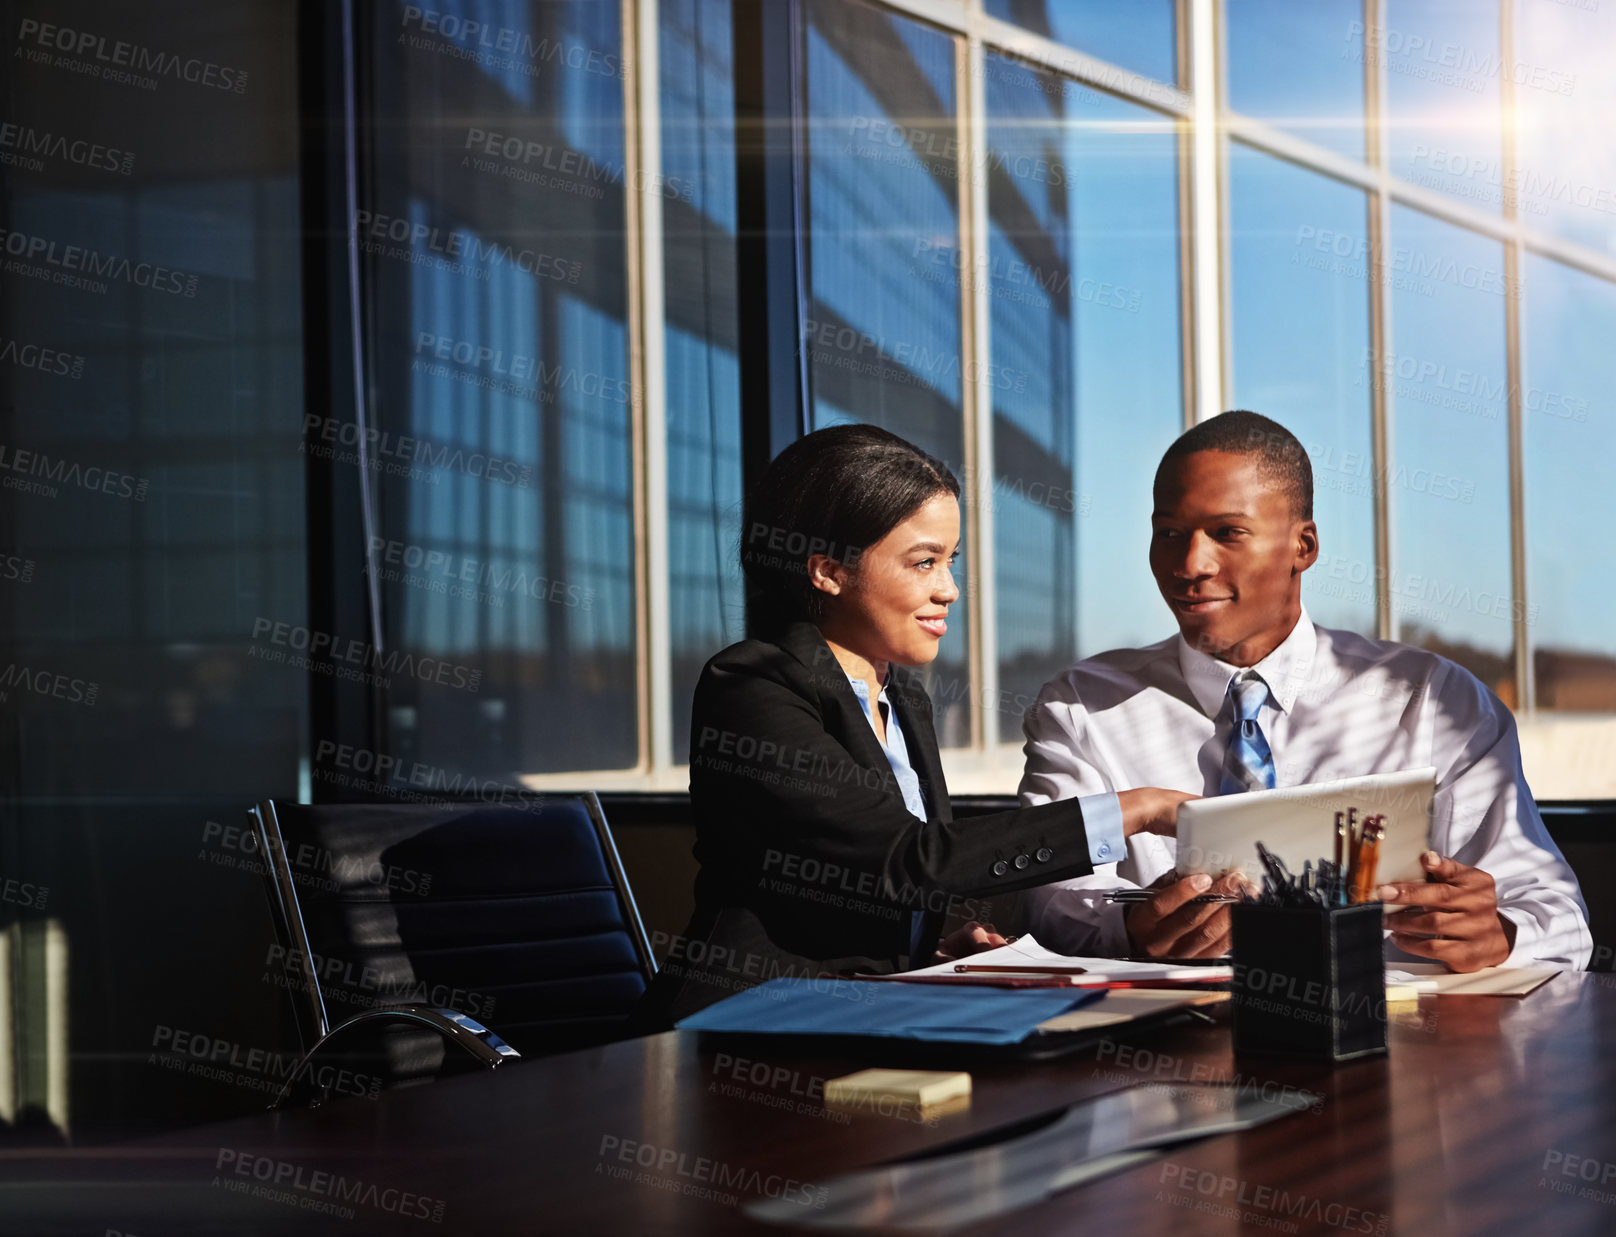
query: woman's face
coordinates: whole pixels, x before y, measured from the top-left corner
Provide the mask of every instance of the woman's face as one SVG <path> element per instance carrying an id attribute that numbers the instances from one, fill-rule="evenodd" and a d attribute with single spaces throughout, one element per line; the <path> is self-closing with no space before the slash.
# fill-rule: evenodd
<path id="1" fill-rule="evenodd" d="M 915 665 L 932 662 L 947 629 L 947 609 L 960 595 L 951 570 L 959 546 L 960 514 L 956 497 L 940 491 L 875 544 L 867 548 L 854 566 L 826 563 L 826 570 L 815 583 L 827 596 L 821 629 L 826 638 L 871 661 Z"/>

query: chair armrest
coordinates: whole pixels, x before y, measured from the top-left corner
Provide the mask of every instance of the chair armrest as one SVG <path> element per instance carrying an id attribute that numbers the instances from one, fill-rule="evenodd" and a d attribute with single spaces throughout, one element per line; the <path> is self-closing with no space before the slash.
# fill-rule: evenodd
<path id="1" fill-rule="evenodd" d="M 299 1081 L 304 1079 L 313 1060 L 338 1036 L 345 1036 L 355 1026 L 391 1023 L 411 1023 L 429 1028 L 449 1042 L 457 1045 L 477 1062 L 490 1069 L 496 1068 L 510 1060 L 520 1060 L 520 1055 L 493 1032 L 472 1018 L 452 1009 L 416 1003 L 408 1003 L 370 1009 L 345 1020 L 319 1039 L 301 1058 L 269 1107 L 273 1110 L 284 1104 Z M 322 1100 L 330 1086 L 322 1086 Z"/>

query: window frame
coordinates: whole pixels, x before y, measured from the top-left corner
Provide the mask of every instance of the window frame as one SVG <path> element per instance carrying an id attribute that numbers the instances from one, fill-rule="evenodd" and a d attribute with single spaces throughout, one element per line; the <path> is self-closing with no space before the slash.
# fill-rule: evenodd
<path id="1" fill-rule="evenodd" d="M 1175 0 L 1176 82 L 1159 82 L 986 14 L 982 0 L 859 0 L 873 7 L 932 27 L 955 38 L 961 262 L 977 270 L 988 243 L 983 74 L 989 53 L 1007 54 L 1067 79 L 1142 106 L 1174 122 L 1178 133 L 1180 324 L 1186 429 L 1228 407 L 1230 362 L 1228 144 L 1240 144 L 1365 191 L 1369 242 L 1370 342 L 1380 356 L 1392 334 L 1385 264 L 1391 206 L 1400 204 L 1503 243 L 1506 277 L 1516 294 L 1505 297 L 1514 673 L 1522 717 L 1536 711 L 1528 614 L 1524 502 L 1521 272 L 1529 252 L 1616 284 L 1616 260 L 1530 225 L 1507 194 L 1498 214 L 1392 175 L 1387 158 L 1387 73 L 1378 56 L 1364 55 L 1367 149 L 1364 161 L 1351 160 L 1228 107 L 1224 0 Z M 672 585 L 668 570 L 662 211 L 654 186 L 660 176 L 659 0 L 620 0 L 625 45 L 625 150 L 629 180 L 628 251 L 637 598 L 639 759 L 631 768 L 523 776 L 534 790 L 585 784 L 607 790 L 677 791 L 688 781 L 688 766 L 674 761 L 669 619 Z M 961 280 L 961 371 L 975 376 L 962 390 L 967 479 L 969 670 L 974 702 L 970 745 L 944 754 L 957 791 L 1002 791 L 1002 765 L 1020 737 L 1001 733 L 997 689 L 991 392 L 991 338 L 986 281 Z M 1377 630 L 1381 638 L 1392 638 L 1393 540 L 1386 484 L 1374 483 Z M 1370 384 L 1375 477 L 1390 476 L 1394 406 L 1391 384 Z M 790 431 L 790 418 L 772 405 L 766 433 L 743 445 L 743 485 L 750 484 Z M 1514 140 L 1515 82 L 1501 74 L 1502 170 L 1507 184 L 1518 166 Z M 763 11 L 765 24 L 800 21 L 799 5 L 731 0 L 736 22 Z M 1505 64 L 1514 58 L 1515 0 L 1499 0 L 1500 52 Z M 1362 0 L 1365 28 L 1385 28 L 1386 0 Z M 771 389 L 798 384 L 796 424 L 802 427 L 801 376 L 772 374 Z M 781 304 L 778 287 L 767 302 Z"/>

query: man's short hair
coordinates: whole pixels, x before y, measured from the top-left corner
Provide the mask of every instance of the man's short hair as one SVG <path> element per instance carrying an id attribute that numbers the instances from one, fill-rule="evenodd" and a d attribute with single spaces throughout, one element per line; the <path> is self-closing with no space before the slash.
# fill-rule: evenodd
<path id="1" fill-rule="evenodd" d="M 1313 479 L 1310 461 L 1302 444 L 1288 429 L 1271 419 L 1253 411 L 1235 410 L 1223 413 L 1192 427 L 1171 444 L 1163 456 L 1157 472 L 1157 483 L 1171 462 L 1196 453 L 1212 451 L 1256 457 L 1260 475 L 1286 492 L 1298 520 L 1313 519 Z"/>

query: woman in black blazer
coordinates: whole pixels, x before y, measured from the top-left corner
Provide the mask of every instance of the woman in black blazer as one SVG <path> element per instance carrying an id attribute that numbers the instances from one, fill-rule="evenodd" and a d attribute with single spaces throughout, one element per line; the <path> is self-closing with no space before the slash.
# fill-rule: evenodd
<path id="1" fill-rule="evenodd" d="M 931 962 L 946 913 L 986 919 L 988 898 L 1094 870 L 1080 801 L 1064 801 L 955 822 L 943 776 L 928 696 L 911 667 L 934 660 L 957 591 L 951 571 L 960 537 L 959 484 L 946 466 L 884 429 L 848 424 L 805 435 L 773 461 L 743 515 L 742 554 L 752 638 L 725 649 L 708 662 L 694 692 L 690 792 L 697 833 L 696 910 L 645 998 L 643 1024 L 656 1029 L 726 996 L 776 977 L 898 971 Z M 1103 797 L 1112 816 L 1121 807 L 1121 832 L 1173 832 L 1181 793 L 1150 789 Z M 973 924 L 946 942 L 954 955 L 1002 942 L 988 931 Z"/>

